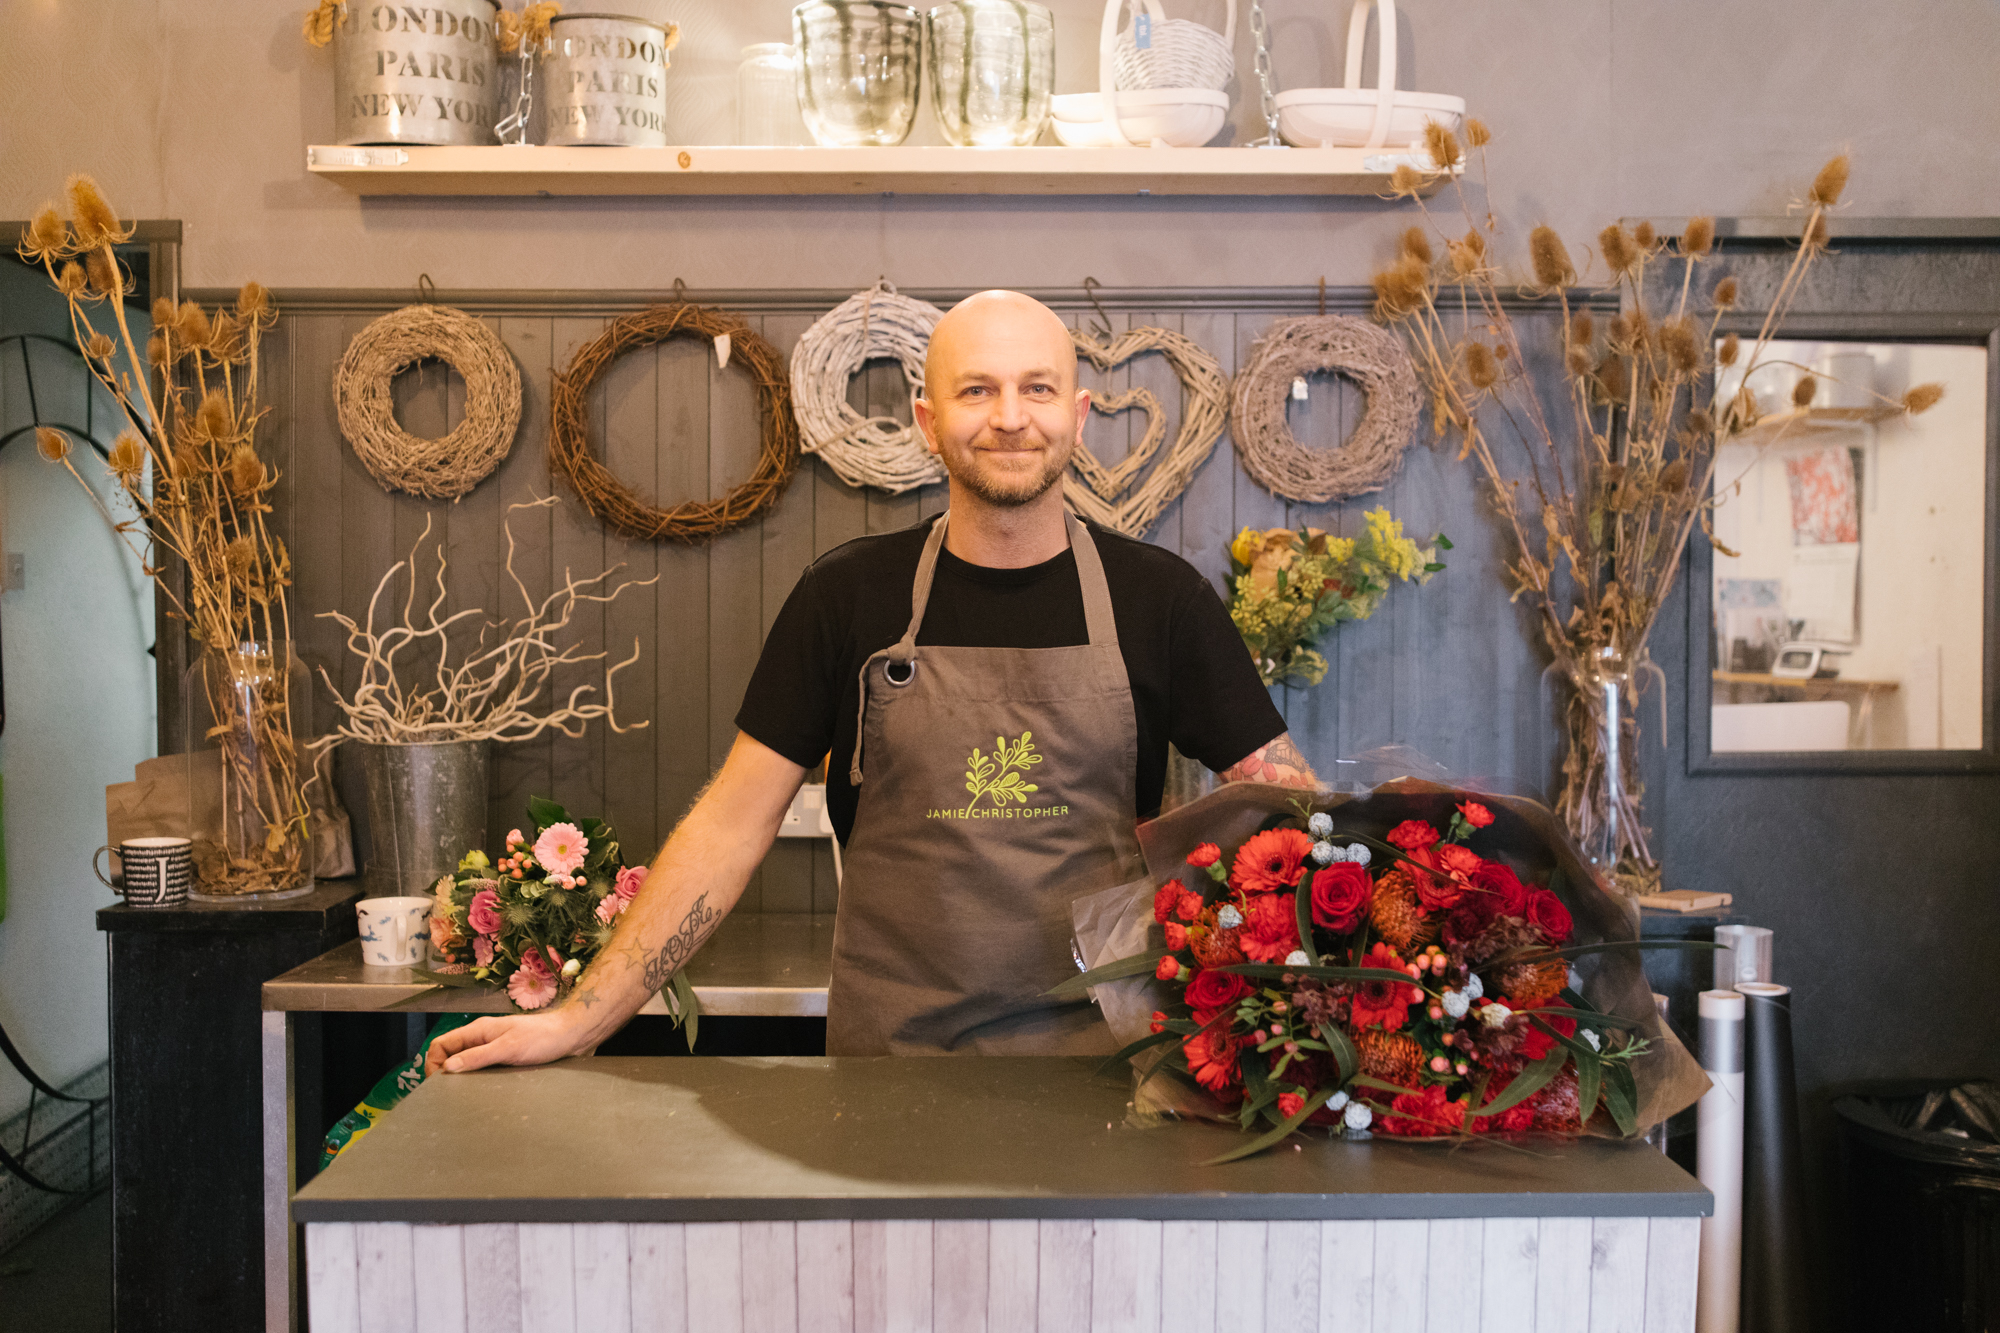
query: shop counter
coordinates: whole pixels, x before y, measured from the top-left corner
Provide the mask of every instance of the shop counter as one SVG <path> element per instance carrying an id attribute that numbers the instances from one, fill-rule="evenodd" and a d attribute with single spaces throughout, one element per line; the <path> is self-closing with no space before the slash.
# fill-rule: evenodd
<path id="1" fill-rule="evenodd" d="M 1203 1162 L 1246 1141 L 1228 1126 L 1135 1122 L 1129 1077 L 1097 1074 L 1095 1061 L 1058 1059 L 619 1058 L 432 1079 L 293 1199 L 305 1227 L 309 1318 L 315 1333 L 370 1329 L 755 1330 L 995 1329 L 1692 1330 L 1698 1229 L 1712 1196 L 1662 1154 L 1640 1143 L 1545 1139 L 1467 1144 L 1299 1139 L 1257 1157 L 1212 1167 Z"/>

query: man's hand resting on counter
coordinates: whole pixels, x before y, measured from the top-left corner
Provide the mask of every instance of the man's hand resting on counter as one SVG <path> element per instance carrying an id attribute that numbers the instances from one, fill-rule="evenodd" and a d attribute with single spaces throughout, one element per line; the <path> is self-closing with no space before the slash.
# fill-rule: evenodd
<path id="1" fill-rule="evenodd" d="M 534 1065 L 588 1052 L 625 1024 L 689 959 L 737 901 L 774 840 L 781 821 L 807 771 L 740 731 L 727 760 L 664 844 L 640 890 L 618 921 L 613 939 L 581 975 L 568 998 L 545 1013 L 483 1018 L 436 1038 L 427 1052 L 425 1075 L 465 1072 L 496 1064 Z"/>

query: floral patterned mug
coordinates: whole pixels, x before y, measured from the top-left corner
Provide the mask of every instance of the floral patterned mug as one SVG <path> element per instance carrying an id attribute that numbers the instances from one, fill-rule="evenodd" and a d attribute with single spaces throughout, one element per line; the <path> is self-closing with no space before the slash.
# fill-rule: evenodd
<path id="1" fill-rule="evenodd" d="M 434 901 L 428 897 L 399 896 L 364 899 L 355 905 L 364 965 L 375 967 L 413 967 L 421 961 L 429 938 L 428 917 Z"/>

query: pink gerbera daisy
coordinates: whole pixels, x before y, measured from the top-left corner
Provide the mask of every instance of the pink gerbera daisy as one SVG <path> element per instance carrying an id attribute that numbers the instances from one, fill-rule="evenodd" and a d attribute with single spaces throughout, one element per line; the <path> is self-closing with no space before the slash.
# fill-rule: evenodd
<path id="1" fill-rule="evenodd" d="M 551 877 L 568 875 L 582 865 L 587 855 L 586 838 L 574 824 L 562 822 L 551 825 L 541 832 L 534 845 L 533 854 L 536 861 Z"/>

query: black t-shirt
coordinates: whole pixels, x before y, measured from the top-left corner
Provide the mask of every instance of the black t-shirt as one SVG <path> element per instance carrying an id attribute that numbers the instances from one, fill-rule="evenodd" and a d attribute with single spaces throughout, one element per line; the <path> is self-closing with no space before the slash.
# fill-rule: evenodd
<path id="1" fill-rule="evenodd" d="M 1214 588 L 1185 560 L 1164 549 L 1093 526 L 1089 526 L 1101 557 L 1134 702 L 1138 735 L 1137 818 L 1157 812 L 1163 792 L 1168 743 L 1216 771 L 1233 765 L 1286 730 Z M 869 656 L 896 643 L 908 626 L 914 575 L 934 518 L 903 531 L 861 537 L 828 553 L 806 569 L 773 624 L 736 720 L 740 730 L 808 770 L 831 752 L 827 784 L 829 812 L 843 844 L 851 831 L 858 794 L 847 778 L 856 732 L 860 670 Z M 918 645 L 1036 649 L 1087 644 L 1086 615 L 1073 551 L 1039 564 L 1015 570 L 975 566 L 941 550 Z"/>

